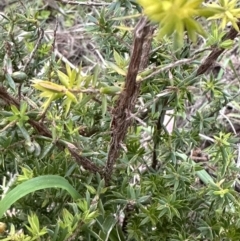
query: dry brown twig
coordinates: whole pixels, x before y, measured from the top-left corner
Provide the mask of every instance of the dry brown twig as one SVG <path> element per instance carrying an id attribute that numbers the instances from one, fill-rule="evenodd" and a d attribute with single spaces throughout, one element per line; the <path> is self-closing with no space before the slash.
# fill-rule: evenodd
<path id="1" fill-rule="evenodd" d="M 191 62 L 197 59 L 197 56 L 193 56 L 195 57 L 187 59 L 182 59 L 175 62 L 169 64 L 156 70 L 144 78 L 139 81 L 140 82 L 144 81 L 157 75 L 175 67 L 180 66 L 186 64 L 193 63 Z"/>
<path id="2" fill-rule="evenodd" d="M 170 69 L 186 64 L 188 64 L 197 59 L 199 54 L 204 51 L 211 50 L 210 48 L 195 52 L 194 55 L 194 57 L 187 59 L 182 59 L 175 62 L 169 64 L 156 70 L 144 78 L 140 80 L 140 82 L 144 81 L 157 75 Z M 225 49 L 221 48 L 214 48 L 207 58 L 205 60 L 199 67 L 197 71 L 197 75 L 199 75 L 203 74 L 209 70 L 215 63 L 215 62 L 219 56 L 223 53 Z M 223 41 L 228 39 L 233 40 L 238 36 L 238 32 L 232 27 L 228 33 L 223 37 Z M 238 23 L 238 27 L 240 28 L 240 20 Z"/>
<path id="3" fill-rule="evenodd" d="M 30 54 L 30 55 L 24 66 L 22 70 L 24 72 L 26 71 L 31 61 L 38 49 L 40 45 L 44 35 L 44 30 L 41 28 L 39 28 L 38 31 L 39 31 L 39 35 L 36 43 L 34 48 Z"/>
<path id="4" fill-rule="evenodd" d="M 80 165 L 85 169 L 94 173 L 99 172 L 97 173 L 102 173 L 101 169 L 92 162 L 85 157 L 82 156 L 78 154 L 80 150 L 77 147 L 71 143 L 70 142 L 67 146 L 62 144 L 60 141 L 57 141 L 56 144 L 60 149 L 67 147 L 72 156 L 75 158 L 76 162 Z M 20 102 L 9 94 L 6 89 L 2 86 L 0 86 L 0 99 L 2 99 L 8 106 L 13 105 L 15 105 L 19 110 L 20 106 Z M 47 137 L 52 138 L 52 134 L 51 133 L 48 129 L 43 123 L 35 121 L 36 120 L 29 119 L 28 123 L 41 135 Z"/>
<path id="5" fill-rule="evenodd" d="M 25 72 L 27 71 L 27 69 L 29 66 L 40 45 L 44 35 L 44 30 L 41 28 L 39 28 L 38 31 L 38 38 L 36 44 L 25 64 L 23 67 L 22 71 Z M 20 84 L 18 88 L 18 90 L 19 102 L 21 99 L 21 90 L 22 84 Z"/>
<path id="6" fill-rule="evenodd" d="M 224 48 L 219 48 L 217 47 L 212 50 L 212 51 L 202 64 L 199 67 L 197 71 L 197 75 L 199 75 L 203 74 L 212 67 L 217 59 L 225 50 Z M 230 40 L 234 40 L 237 37 L 238 33 L 232 26 L 230 30 L 225 36 L 224 36 L 222 40 L 224 41 L 230 39 Z M 240 22 L 239 20 L 237 24 L 240 29 Z"/>
<path id="7" fill-rule="evenodd" d="M 98 2 L 89 1 L 83 2 L 73 1 L 63 0 L 59 0 L 59 2 L 61 2 L 63 4 L 77 5 L 81 6 L 79 5 L 84 6 L 97 6 L 101 7 L 102 6 L 106 6 L 110 5 L 110 3 Z"/>
<path id="8" fill-rule="evenodd" d="M 60 22 L 56 21 L 55 26 L 53 32 L 53 39 L 51 49 L 51 53 L 55 53 L 54 52 L 56 48 L 56 45 L 57 31 L 59 23 Z M 49 67 L 48 76 L 49 82 L 51 79 L 51 74 L 53 70 L 53 62 L 55 57 L 52 56 L 54 55 L 51 55 Z"/>
<path id="9" fill-rule="evenodd" d="M 140 83 L 135 80 L 139 71 L 147 66 L 149 57 L 153 32 L 153 27 L 149 25 L 146 17 L 142 17 L 139 21 L 135 28 L 134 41 L 133 45 L 133 49 L 127 74 L 125 82 L 125 87 L 119 96 L 118 100 L 115 107 L 112 112 L 112 119 L 111 126 L 112 136 L 109 149 L 107 163 L 105 169 L 104 178 L 107 186 L 111 179 L 114 165 L 120 153 L 121 146 L 124 139 L 126 135 L 128 128 L 132 124 L 132 119 L 130 115 L 135 106 L 136 101 L 139 94 Z"/>

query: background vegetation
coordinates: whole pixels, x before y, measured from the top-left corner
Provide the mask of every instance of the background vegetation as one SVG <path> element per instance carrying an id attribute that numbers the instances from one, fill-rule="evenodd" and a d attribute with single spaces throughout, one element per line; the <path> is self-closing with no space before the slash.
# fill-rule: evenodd
<path id="1" fill-rule="evenodd" d="M 240 211 L 238 175 L 240 163 L 238 142 L 240 126 L 239 117 L 239 49 L 238 36 L 240 11 L 237 7 L 237 1 L 221 0 L 208 4 L 200 0 L 138 1 L 132 0 L 98 1 L 10 0 L 0 2 L 0 29 L 0 181 L 0 234 L 1 240 L 40 240 L 63 241 L 86 240 L 195 240 L 240 240 Z"/>

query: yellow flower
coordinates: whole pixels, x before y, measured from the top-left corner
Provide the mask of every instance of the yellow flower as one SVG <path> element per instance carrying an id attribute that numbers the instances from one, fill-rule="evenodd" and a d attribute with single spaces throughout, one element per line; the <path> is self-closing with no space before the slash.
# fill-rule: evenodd
<path id="1" fill-rule="evenodd" d="M 197 37 L 197 33 L 201 35 L 206 35 L 202 27 L 194 18 L 200 14 L 203 14 L 204 12 L 201 5 L 203 0 L 163 0 L 165 1 L 157 0 L 138 0 L 144 9 L 144 13 L 149 17 L 149 19 L 160 24 L 159 37 L 162 37 L 166 35 L 170 36 L 174 33 L 175 43 L 177 43 L 177 47 L 180 47 L 183 43 L 183 38 L 185 29 L 188 33 L 188 34 L 192 41 L 196 41 Z"/>
<path id="2" fill-rule="evenodd" d="M 206 5 L 206 7 L 215 11 L 217 13 L 212 16 L 213 17 L 208 18 L 209 20 L 216 19 L 221 19 L 221 24 L 220 26 L 222 29 L 225 28 L 228 23 L 231 22 L 234 28 L 238 31 L 239 31 L 239 28 L 237 24 L 238 18 L 240 18 L 240 8 L 237 8 L 237 0 L 219 0 L 219 4 L 217 4 L 215 3 Z"/>

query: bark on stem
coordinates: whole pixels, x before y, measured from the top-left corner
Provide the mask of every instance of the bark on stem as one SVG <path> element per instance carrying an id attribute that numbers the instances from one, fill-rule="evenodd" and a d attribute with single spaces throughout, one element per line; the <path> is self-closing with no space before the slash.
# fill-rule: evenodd
<path id="1" fill-rule="evenodd" d="M 140 69 L 141 69 L 147 66 L 150 49 L 152 36 L 153 32 L 153 28 L 149 25 L 146 17 L 142 17 L 139 21 L 135 28 L 134 33 L 134 38 L 133 49 L 131 57 L 127 75 L 125 81 L 125 87 L 119 96 L 118 100 L 115 107 L 112 112 L 112 117 L 111 128 L 112 136 L 109 149 L 107 162 L 104 175 L 106 185 L 108 185 L 112 175 L 114 165 L 120 153 L 121 146 L 124 139 L 127 133 L 128 128 L 131 124 L 132 121 L 131 114 L 135 106 L 136 101 L 139 94 L 140 83 L 135 80 Z"/>

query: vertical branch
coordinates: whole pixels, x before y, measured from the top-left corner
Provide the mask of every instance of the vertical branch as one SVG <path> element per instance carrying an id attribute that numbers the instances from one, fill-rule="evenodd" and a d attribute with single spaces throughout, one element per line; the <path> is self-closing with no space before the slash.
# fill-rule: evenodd
<path id="1" fill-rule="evenodd" d="M 163 124 L 166 113 L 166 111 L 164 110 L 162 110 L 159 117 L 158 118 L 156 125 L 154 129 L 153 138 L 153 148 L 152 163 L 151 167 L 154 169 L 158 168 L 157 167 L 158 161 L 158 155 L 159 153 L 158 148 L 160 141 L 161 130 L 163 129 Z M 166 106 L 168 104 L 166 99 L 163 103 L 163 106 Z"/>
<path id="2" fill-rule="evenodd" d="M 51 55 L 50 61 L 49 65 L 48 76 L 49 81 L 51 81 L 52 77 L 51 76 L 52 70 L 53 72 L 53 67 L 55 59 L 55 55 L 54 55 L 56 47 L 56 43 L 57 33 L 58 26 L 59 24 L 57 20 L 55 26 L 53 33 L 53 40 L 50 53 Z"/>
<path id="3" fill-rule="evenodd" d="M 130 115 L 135 105 L 139 92 L 140 84 L 136 80 L 137 75 L 140 69 L 147 63 L 151 45 L 151 37 L 153 32 L 153 28 L 149 25 L 148 25 L 146 17 L 142 17 L 139 21 L 135 28 L 134 40 L 133 49 L 127 74 L 125 82 L 125 88 L 121 93 L 119 97 L 115 107 L 112 112 L 112 121 L 111 128 L 112 134 L 106 167 L 104 177 L 107 185 L 108 185 L 113 171 L 113 167 L 119 155 L 122 142 L 124 139 L 127 132 L 128 128 L 131 124 L 131 120 Z M 144 44 L 148 42 L 145 46 L 150 46 L 144 50 Z M 145 52 L 148 48 L 148 53 Z"/>
<path id="4" fill-rule="evenodd" d="M 27 69 L 29 66 L 31 62 L 39 47 L 43 38 L 44 34 L 44 30 L 41 28 L 39 28 L 38 31 L 38 38 L 34 48 L 30 54 L 30 55 L 23 68 L 22 71 L 25 72 L 27 71 Z"/>

